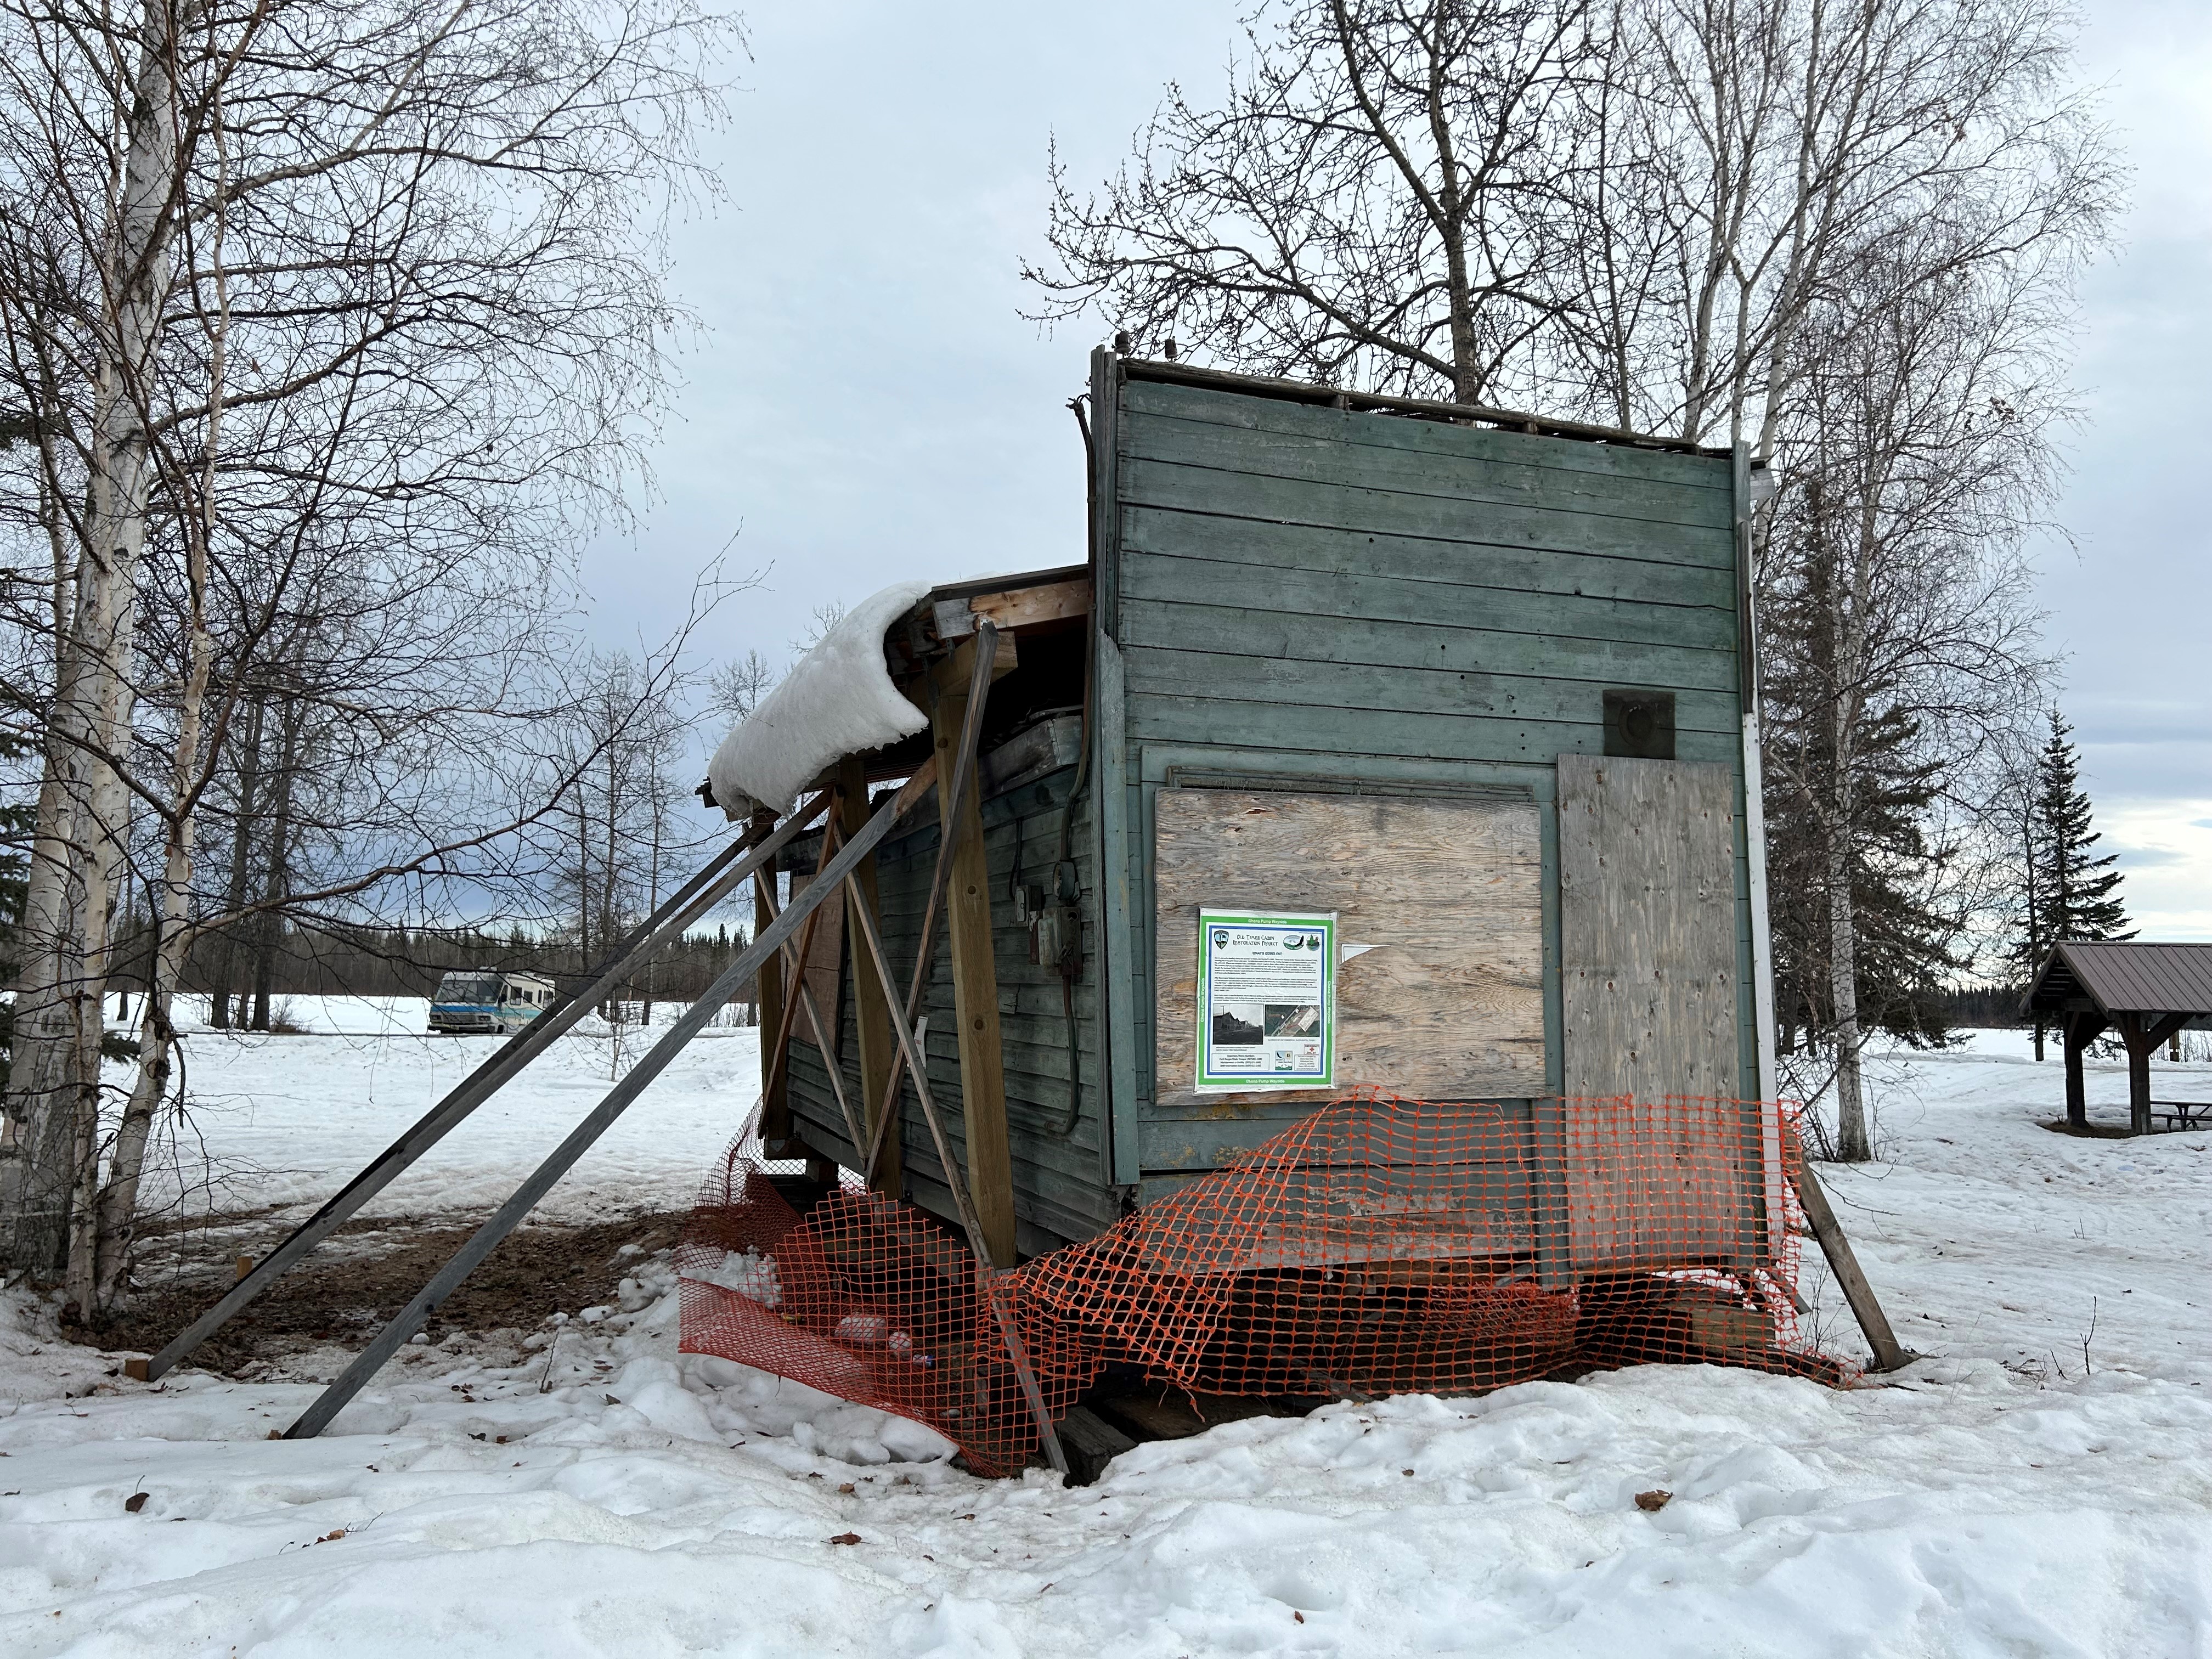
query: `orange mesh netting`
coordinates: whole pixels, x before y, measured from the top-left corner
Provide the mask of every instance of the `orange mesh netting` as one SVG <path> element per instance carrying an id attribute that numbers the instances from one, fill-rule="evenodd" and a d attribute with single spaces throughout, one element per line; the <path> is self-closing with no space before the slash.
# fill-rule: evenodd
<path id="1" fill-rule="evenodd" d="M 1054 1416 L 1064 1414 L 1109 1367 L 1197 1395 L 1260 1396 L 1289 1402 L 1413 1392 L 1468 1392 L 1597 1367 L 1660 1361 L 1726 1363 L 1843 1380 L 1844 1369 L 1804 1346 L 1792 1311 L 1802 1218 L 1790 1176 L 1802 1156 L 1791 1108 L 1715 1099 L 1569 1100 L 1553 1109 L 1411 1102 L 1367 1093 L 1337 1102 L 1141 1209 L 1104 1233 L 995 1277 Z M 925 1424 L 956 1443 L 980 1473 L 1018 1468 L 1037 1449 L 1036 1430 L 963 1236 L 925 1212 L 848 1183 L 799 1215 L 770 1182 L 749 1129 L 711 1178 L 680 1248 L 684 1349 L 730 1358 Z"/>

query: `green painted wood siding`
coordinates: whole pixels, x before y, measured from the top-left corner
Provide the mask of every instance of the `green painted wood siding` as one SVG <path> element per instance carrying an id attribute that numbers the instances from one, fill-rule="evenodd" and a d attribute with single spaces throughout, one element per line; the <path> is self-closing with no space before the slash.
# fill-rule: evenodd
<path id="1" fill-rule="evenodd" d="M 992 889 L 994 944 L 1018 1223 L 1025 1252 L 1092 1236 L 1119 1217 L 1105 1163 L 1097 1018 L 1096 837 L 1087 799 L 1078 801 L 1070 845 L 1082 889 L 1086 968 L 1074 991 L 1082 1109 L 1073 1133 L 1056 1133 L 1066 1119 L 1068 1051 L 1058 975 L 1029 961 L 1027 927 L 1014 921 L 1012 882 L 1050 886 L 1060 808 L 1075 779 L 1068 767 L 983 801 L 982 819 Z M 902 981 L 910 971 L 939 841 L 932 805 L 916 812 L 924 827 L 887 841 L 877 854 L 884 944 Z M 965 1166 L 964 1125 L 946 937 L 941 919 L 924 1009 L 931 1022 L 925 1042 L 930 1080 L 956 1155 Z M 793 1043 L 789 1097 L 806 1141 L 852 1168 L 856 1164 L 817 1049 Z M 910 1086 L 902 1086 L 901 1125 L 909 1187 L 915 1201 L 949 1218 L 952 1212 L 941 1168 Z M 848 1097 L 859 1100 L 858 1047 L 852 995 L 845 994 L 840 1051 Z M 794 867 L 811 867 L 819 838 L 806 837 L 787 859 Z M 848 933 L 848 963 L 856 943 Z M 1022 875 L 1014 875 L 1018 843 Z"/>
<path id="2" fill-rule="evenodd" d="M 1407 787 L 1518 783 L 1539 801 L 1544 842 L 1550 1088 L 1559 1086 L 1555 757 L 1604 752 L 1602 691 L 1620 686 L 1675 692 L 1678 758 L 1730 764 L 1741 787 L 1741 688 L 1733 480 L 1729 460 L 1319 407 L 1272 398 L 1133 379 L 1096 387 L 1103 410 L 1099 627 L 1121 671 L 1120 707 L 1103 711 L 1101 777 L 1122 781 L 1107 832 L 1126 868 L 1128 921 L 1109 971 L 1127 975 L 1133 1039 L 1117 1068 L 1116 1179 L 1160 1190 L 1308 1109 L 1252 1109 L 1200 1125 L 1152 1102 L 1152 802 L 1178 765 Z M 1741 985 L 1751 985 L 1747 866 L 1739 810 L 1736 857 Z M 1743 1093 L 1757 1095 L 1755 1048 L 1746 1035 Z M 1755 1026 L 1747 988 L 1741 1030 Z"/>

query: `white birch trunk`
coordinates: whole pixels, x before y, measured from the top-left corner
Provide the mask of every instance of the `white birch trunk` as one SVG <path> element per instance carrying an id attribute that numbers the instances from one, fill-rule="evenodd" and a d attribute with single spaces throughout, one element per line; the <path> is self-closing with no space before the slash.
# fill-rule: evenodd
<path id="1" fill-rule="evenodd" d="M 30 1164 L 8 1199 L 16 1264 L 46 1273 L 62 1264 L 65 1248 L 85 1269 L 70 1277 L 81 1313 L 88 1307 L 91 1216 L 85 1206 L 96 1180 L 100 1133 L 99 1048 L 115 879 L 127 825 L 128 793 L 118 768 L 126 757 L 134 699 L 130 663 L 149 477 L 143 409 L 171 276 L 171 228 L 179 158 L 170 12 L 161 0 L 149 0 L 142 14 L 119 195 L 112 206 L 103 275 L 104 318 L 88 452 L 84 544 L 78 554 L 74 611 L 64 644 L 42 788 L 57 787 L 67 821 L 32 872 L 40 908 L 21 972 L 30 995 L 16 1033 L 12 1115 Z"/>

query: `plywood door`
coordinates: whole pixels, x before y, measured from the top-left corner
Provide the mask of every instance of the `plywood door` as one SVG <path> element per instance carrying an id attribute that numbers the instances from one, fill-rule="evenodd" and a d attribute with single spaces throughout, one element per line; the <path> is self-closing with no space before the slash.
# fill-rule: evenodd
<path id="1" fill-rule="evenodd" d="M 1757 1128 L 1734 1099 L 1740 1091 L 1733 771 L 1724 765 L 1563 755 L 1558 767 L 1567 1189 L 1573 1265 L 1582 1270 L 1756 1259 L 1763 1251 Z"/>
<path id="2" fill-rule="evenodd" d="M 1734 1098 L 1740 1093 L 1733 772 L 1725 765 L 1571 755 L 1559 757 L 1558 782 L 1565 1094 L 1569 1098 L 1626 1096 L 1653 1102 L 1671 1095 Z"/>
<path id="3" fill-rule="evenodd" d="M 1328 1098 L 1348 1086 L 1369 1083 L 1412 1099 L 1529 1097 L 1544 1092 L 1540 840 L 1534 803 L 1167 788 L 1155 802 L 1157 1103 L 1164 1105 Z M 1263 1091 L 1246 1097 L 1194 1088 L 1198 912 L 1201 906 L 1288 912 L 1337 911 L 1341 945 L 1370 946 L 1340 965 L 1337 1091 Z"/>

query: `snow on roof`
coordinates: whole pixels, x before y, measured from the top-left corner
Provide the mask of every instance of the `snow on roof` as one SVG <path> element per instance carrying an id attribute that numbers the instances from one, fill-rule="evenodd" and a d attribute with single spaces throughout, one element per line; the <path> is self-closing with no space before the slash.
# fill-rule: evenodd
<path id="1" fill-rule="evenodd" d="M 911 581 L 884 588 L 842 617 L 747 718 L 726 737 L 709 763 L 708 781 L 714 799 L 732 820 L 750 815 L 755 802 L 783 813 L 793 809 L 799 793 L 830 765 L 848 755 L 876 750 L 925 728 L 928 718 L 896 689 L 884 665 L 884 630 L 932 591 L 930 582 Z"/>

